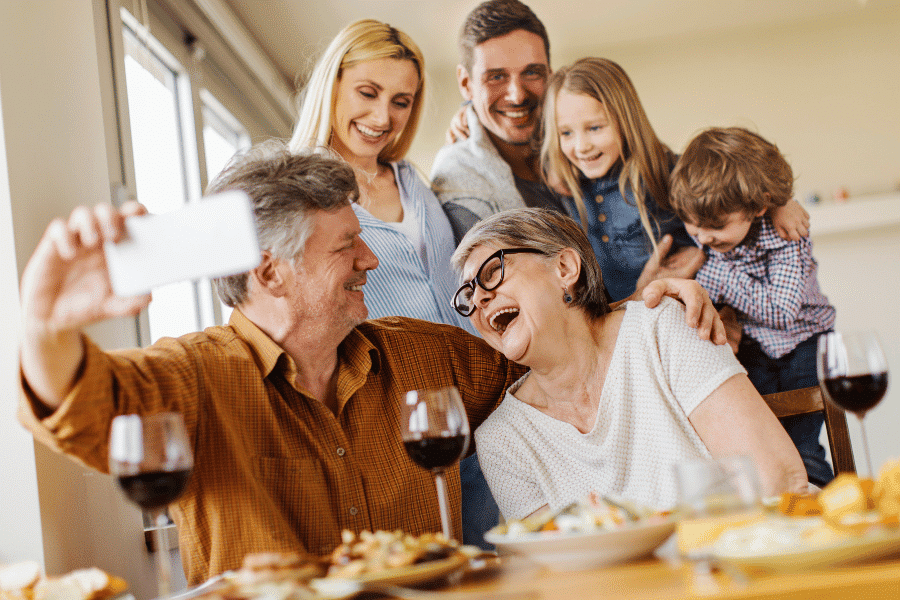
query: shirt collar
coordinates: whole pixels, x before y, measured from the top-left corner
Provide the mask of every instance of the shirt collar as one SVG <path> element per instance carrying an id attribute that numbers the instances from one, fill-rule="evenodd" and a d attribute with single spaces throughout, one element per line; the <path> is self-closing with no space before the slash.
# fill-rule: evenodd
<path id="1" fill-rule="evenodd" d="M 340 343 L 338 352 L 342 361 L 352 368 L 360 372 L 365 373 L 371 371 L 377 374 L 380 369 L 380 354 L 375 346 L 363 333 L 359 327 L 353 329 L 347 337 Z"/>
<path id="2" fill-rule="evenodd" d="M 235 308 L 232 312 L 228 323 L 242 339 L 249 345 L 260 372 L 266 377 L 275 369 L 280 358 L 283 354 L 292 364 L 293 362 L 283 349 L 257 326 L 244 315 L 239 309 Z"/>
<path id="3" fill-rule="evenodd" d="M 297 369 L 292 358 L 274 341 L 238 309 L 234 309 L 228 323 L 235 331 L 250 347 L 261 373 L 267 378 L 278 366 L 279 361 L 284 355 L 284 369 L 290 374 L 295 374 Z M 356 373 L 365 374 L 372 372 L 377 374 L 380 370 L 380 355 L 376 347 L 358 328 L 354 328 L 338 347 L 339 360 Z M 287 381 L 294 381 L 292 376 Z"/>
<path id="4" fill-rule="evenodd" d="M 780 248 L 790 244 L 791 242 L 780 237 L 774 227 L 768 214 L 765 214 L 757 219 L 758 228 L 756 233 L 755 244 L 759 247 L 767 250 L 771 250 Z"/>

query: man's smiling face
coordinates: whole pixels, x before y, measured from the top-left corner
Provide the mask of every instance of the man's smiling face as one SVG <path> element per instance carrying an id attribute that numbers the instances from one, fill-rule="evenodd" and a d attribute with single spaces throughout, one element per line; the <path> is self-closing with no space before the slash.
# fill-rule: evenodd
<path id="1" fill-rule="evenodd" d="M 540 119 L 542 101 L 550 71 L 543 39 L 536 34 L 523 30 L 515 30 L 505 35 L 490 39 L 473 48 L 471 74 L 461 65 L 458 69 L 458 82 L 463 96 L 472 103 L 479 120 L 496 142 L 517 145 L 528 144 Z"/>

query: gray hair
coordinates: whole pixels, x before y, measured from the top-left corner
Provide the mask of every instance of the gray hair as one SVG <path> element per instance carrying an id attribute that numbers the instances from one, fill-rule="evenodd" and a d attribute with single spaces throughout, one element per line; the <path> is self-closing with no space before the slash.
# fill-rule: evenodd
<path id="1" fill-rule="evenodd" d="M 270 139 L 234 157 L 226 167 L 208 186 L 207 194 L 236 190 L 243 191 L 249 195 L 252 202 L 260 248 L 283 260 L 299 261 L 313 229 L 312 216 L 319 210 L 331 212 L 347 206 L 358 198 L 358 187 L 352 168 L 344 162 L 334 158 L 326 151 L 310 150 L 297 153 L 291 152 L 284 142 Z M 213 285 L 222 302 L 231 307 L 239 306 L 247 300 L 249 272 L 213 279 Z"/>
<path id="2" fill-rule="evenodd" d="M 451 258 L 452 266 L 460 273 L 473 250 L 483 244 L 498 248 L 529 248 L 538 250 L 550 257 L 554 257 L 567 248 L 575 249 L 581 260 L 581 270 L 577 281 L 571 293 L 573 300 L 572 305 L 583 308 L 590 317 L 597 318 L 610 312 L 599 264 L 588 239 L 581 227 L 571 218 L 558 212 L 541 208 L 523 208 L 500 212 L 477 223 L 463 238 Z"/>

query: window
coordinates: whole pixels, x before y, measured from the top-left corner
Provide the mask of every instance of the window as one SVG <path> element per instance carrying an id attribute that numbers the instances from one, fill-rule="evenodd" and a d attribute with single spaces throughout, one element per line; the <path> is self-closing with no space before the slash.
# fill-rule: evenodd
<path id="1" fill-rule="evenodd" d="M 129 10 L 130 4 L 124 1 L 121 10 L 125 86 L 130 129 L 134 178 L 132 184 L 138 200 L 152 213 L 167 212 L 199 199 L 203 188 L 228 162 L 236 152 L 250 146 L 252 129 L 260 137 L 285 136 L 286 132 L 273 129 L 248 106 L 247 94 L 239 93 L 234 82 L 209 58 L 197 39 L 175 21 L 163 2 L 159 5 L 149 2 L 150 12 L 139 21 Z M 182 282 L 153 289 L 153 299 L 141 324 L 142 338 L 151 343 L 164 336 L 177 336 L 227 321 L 231 309 L 219 303 L 208 280 L 192 282 Z"/>
<path id="2" fill-rule="evenodd" d="M 141 41 L 126 20 L 123 30 L 125 53 L 125 69 L 137 197 L 152 214 L 175 210 L 187 203 L 186 184 L 186 170 L 181 133 L 185 129 L 179 111 L 178 73 L 172 66 L 175 60 L 164 61 L 159 50 L 153 52 L 147 43 Z M 164 336 L 176 336 L 200 329 L 198 286 L 191 282 L 180 282 L 153 289 L 153 300 L 148 309 L 151 343 Z"/>

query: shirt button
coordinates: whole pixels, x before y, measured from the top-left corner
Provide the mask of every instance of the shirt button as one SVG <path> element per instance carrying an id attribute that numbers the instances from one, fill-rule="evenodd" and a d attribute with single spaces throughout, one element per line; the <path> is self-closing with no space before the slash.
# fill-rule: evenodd
<path id="1" fill-rule="evenodd" d="M 601 238 L 601 239 L 604 243 L 609 242 L 609 236 L 605 235 L 604 234 Z"/>
<path id="2" fill-rule="evenodd" d="M 604 198 L 603 195 L 599 194 L 595 196 L 595 201 L 599 204 L 604 202 Z"/>
<path id="3" fill-rule="evenodd" d="M 356 516 L 358 513 L 358 509 L 355 507 L 351 507 L 349 510 L 349 512 L 351 516 Z"/>
<path id="4" fill-rule="evenodd" d="M 336 451 L 336 452 L 339 457 L 343 457 L 345 454 L 345 450 L 343 449 L 344 448 L 338 447 Z"/>
<path id="5" fill-rule="evenodd" d="M 602 222 L 606 222 L 607 218 L 607 216 L 603 213 L 601 213 L 598 217 L 599 222 L 604 223 Z"/>

